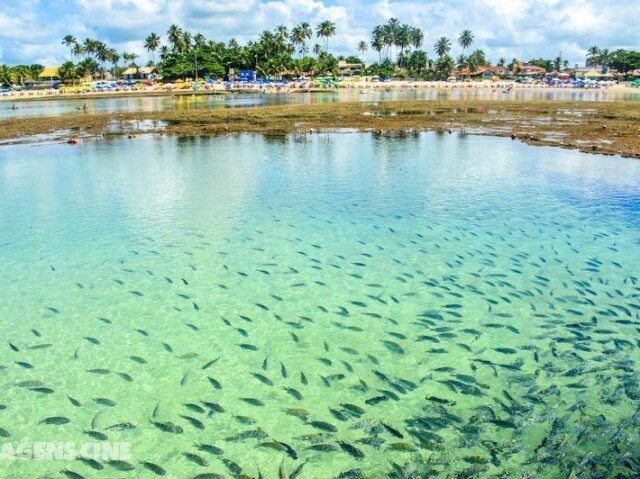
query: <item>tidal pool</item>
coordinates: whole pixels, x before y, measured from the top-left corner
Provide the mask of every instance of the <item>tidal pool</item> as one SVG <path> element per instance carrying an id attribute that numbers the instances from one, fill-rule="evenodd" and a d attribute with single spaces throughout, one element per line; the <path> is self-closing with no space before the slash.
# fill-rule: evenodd
<path id="1" fill-rule="evenodd" d="M 599 156 L 481 136 L 426 133 L 387 135 L 339 132 L 275 137 L 240 135 L 197 138 L 142 137 L 80 143 L 0 147 L 0 447 L 0 476 L 13 478 L 228 477 L 372 478 L 431 477 L 636 477 L 640 472 L 638 429 L 640 422 L 640 283 L 640 161 Z M 52 453 L 41 460 L 28 460 L 33 443 L 71 444 L 69 458 Z M 108 445 L 121 452 L 100 455 Z"/>
<path id="2" fill-rule="evenodd" d="M 615 90 L 537 89 L 528 88 L 509 91 L 497 86 L 493 88 L 468 88 L 458 86 L 448 89 L 424 88 L 410 88 L 390 90 L 366 88 L 343 89 L 325 92 L 310 92 L 294 91 L 287 93 L 235 93 L 204 95 L 187 95 L 172 99 L 169 93 L 160 93 L 156 96 L 128 97 L 93 97 L 85 99 L 52 99 L 44 101 L 10 102 L 12 101 L 0 101 L 0 119 L 42 116 L 57 116 L 80 113 L 85 103 L 87 107 L 86 114 L 129 112 L 180 111 L 225 108 L 240 108 L 294 104 L 305 104 L 353 102 L 404 101 L 490 100 L 511 101 L 533 100 L 538 101 L 555 100 L 584 102 L 640 102 L 640 93 L 628 93 Z"/>

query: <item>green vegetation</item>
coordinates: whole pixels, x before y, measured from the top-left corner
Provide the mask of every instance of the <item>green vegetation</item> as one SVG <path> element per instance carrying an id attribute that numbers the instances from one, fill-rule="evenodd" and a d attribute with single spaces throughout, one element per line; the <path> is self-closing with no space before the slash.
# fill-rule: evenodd
<path id="1" fill-rule="evenodd" d="M 360 59 L 369 49 L 377 53 L 377 61 L 361 70 L 361 74 L 400 78 L 445 79 L 458 69 L 468 78 L 481 67 L 492 64 L 480 48 L 467 54 L 474 42 L 474 34 L 468 29 L 462 30 L 456 41 L 462 51 L 455 60 L 452 56 L 453 42 L 446 36 L 439 37 L 433 44 L 434 58 L 430 59 L 423 47 L 425 35 L 422 29 L 401 23 L 397 18 L 390 18 L 387 23 L 373 27 L 369 43 L 363 39 L 357 46 L 357 56 L 337 57 L 329 52 L 329 41 L 336 33 L 336 24 L 326 19 L 313 28 L 308 22 L 302 22 L 290 29 L 281 25 L 270 31 L 264 31 L 257 40 L 242 45 L 232 38 L 227 43 L 208 40 L 200 33 L 193 34 L 176 25 L 171 25 L 163 37 L 153 32 L 144 38 L 143 45 L 148 54 L 147 66 L 155 66 L 163 78 L 168 80 L 200 78 L 204 77 L 225 78 L 234 70 L 256 70 L 259 76 L 271 78 L 296 77 L 305 75 L 334 77 L 339 74 L 339 61 L 344 60 L 349 64 L 363 63 Z M 119 77 L 126 68 L 139 68 L 144 64 L 135 53 L 118 52 L 101 41 L 88 38 L 80 42 L 72 35 L 66 35 L 61 43 L 69 49 L 69 59 L 60 66 L 59 74 L 64 82 L 74 84 L 81 79 Z M 612 51 L 594 46 L 587 51 L 587 65 L 606 71 L 612 67 L 625 74 L 640 68 L 640 52 L 621 49 Z M 43 69 L 43 65 L 0 65 L 0 85 L 20 85 L 30 79 L 36 79 Z M 569 62 L 559 54 L 555 59 L 538 58 L 529 60 L 528 64 L 544 68 L 548 71 L 569 71 Z M 515 73 L 518 62 L 515 58 L 508 64 L 505 58 L 500 58 L 497 64 Z M 311 45 L 315 34 L 316 43 Z"/>

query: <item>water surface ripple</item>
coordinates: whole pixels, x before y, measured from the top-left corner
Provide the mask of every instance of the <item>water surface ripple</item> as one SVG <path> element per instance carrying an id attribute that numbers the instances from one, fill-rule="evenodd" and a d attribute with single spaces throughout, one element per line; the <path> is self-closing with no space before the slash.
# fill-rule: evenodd
<path id="1" fill-rule="evenodd" d="M 282 137 L 244 135 L 204 138 L 136 138 L 67 145 L 12 146 L 0 149 L 0 349 L 0 431 L 2 446 L 36 442 L 131 443 L 130 459 L 30 461 L 1 459 L 1 477 L 234 477 L 367 478 L 390 477 L 638 477 L 640 466 L 637 429 L 640 422 L 639 349 L 640 165 L 638 161 L 514 143 L 507 139 L 426 133 L 380 136 L 367 133 L 325 133 Z"/>

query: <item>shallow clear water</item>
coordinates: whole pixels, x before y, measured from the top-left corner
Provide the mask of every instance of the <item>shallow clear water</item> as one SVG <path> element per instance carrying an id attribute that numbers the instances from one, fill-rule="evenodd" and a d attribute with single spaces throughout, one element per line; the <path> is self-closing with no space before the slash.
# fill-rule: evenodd
<path id="1" fill-rule="evenodd" d="M 161 467 L 168 477 L 241 477 L 277 477 L 280 464 L 289 475 L 303 462 L 301 478 L 406 477 L 632 477 L 638 469 L 640 286 L 637 281 L 640 246 L 640 161 L 521 144 L 505 139 L 425 133 L 388 137 L 356 132 L 279 137 L 243 135 L 207 138 L 142 138 L 66 145 L 11 146 L 0 149 L 0 349 L 0 446 L 47 441 L 71 443 L 131 443 L 127 464 L 73 460 L 0 460 L 2 478 L 62 477 L 63 468 L 86 477 L 155 477 L 143 460 Z"/>
<path id="2" fill-rule="evenodd" d="M 184 96 L 173 99 L 167 94 L 154 97 L 91 98 L 84 100 L 65 99 L 14 103 L 7 101 L 0 102 L 0 118 L 19 118 L 37 116 L 56 116 L 75 113 L 86 103 L 88 113 L 146 112 L 172 110 L 188 110 L 222 108 L 236 108 L 292 104 L 330 103 L 345 101 L 364 101 L 417 100 L 436 101 L 467 99 L 488 100 L 554 100 L 595 102 L 602 101 L 615 101 L 636 102 L 640 101 L 640 93 L 628 93 L 612 90 L 602 90 L 522 89 L 516 89 L 507 93 L 502 87 L 470 89 L 453 85 L 450 89 L 406 89 L 386 91 L 382 89 L 362 88 L 310 93 L 296 92 L 277 94 L 239 94 L 196 96 Z"/>

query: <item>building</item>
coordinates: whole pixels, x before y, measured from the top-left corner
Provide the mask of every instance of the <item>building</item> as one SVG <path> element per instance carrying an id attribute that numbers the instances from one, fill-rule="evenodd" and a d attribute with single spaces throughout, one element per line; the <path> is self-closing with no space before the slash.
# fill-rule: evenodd
<path id="1" fill-rule="evenodd" d="M 520 62 L 517 65 L 517 73 L 519 76 L 523 76 L 540 79 L 544 78 L 547 72 L 545 68 Z"/>
<path id="2" fill-rule="evenodd" d="M 138 68 L 134 67 L 130 67 L 125 70 L 122 75 L 124 80 L 153 80 L 158 78 L 158 70 L 154 67 L 140 67 Z"/>
<path id="3" fill-rule="evenodd" d="M 36 89 L 57 88 L 61 83 L 61 79 L 59 75 L 59 67 L 45 67 L 43 71 L 39 74 L 37 80 L 28 80 L 24 82 L 25 88 L 30 89 Z"/>
<path id="4" fill-rule="evenodd" d="M 364 65 L 360 63 L 348 63 L 344 60 L 338 60 L 338 67 L 340 76 L 351 76 L 355 74 L 359 74 L 361 71 Z"/>
<path id="5" fill-rule="evenodd" d="M 509 74 L 509 70 L 503 66 L 492 66 L 484 66 L 478 67 L 475 71 L 471 71 L 467 68 L 460 69 L 455 72 L 455 76 L 459 78 L 466 78 L 487 80 L 491 80 L 494 76 L 503 77 Z"/>

